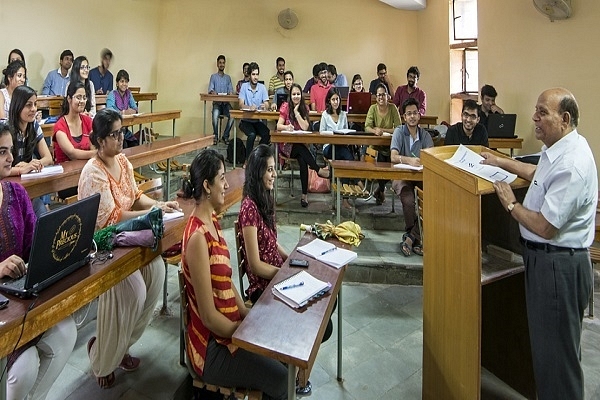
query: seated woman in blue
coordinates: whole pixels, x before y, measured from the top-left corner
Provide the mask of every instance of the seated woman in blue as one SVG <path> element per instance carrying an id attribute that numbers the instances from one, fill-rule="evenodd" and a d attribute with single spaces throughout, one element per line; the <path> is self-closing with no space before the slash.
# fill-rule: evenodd
<path id="1" fill-rule="evenodd" d="M 123 115 L 128 115 L 138 113 L 138 107 L 131 92 L 128 88 L 129 80 L 130 80 L 128 72 L 125 70 L 119 70 L 116 76 L 116 89 L 108 93 L 106 101 L 106 107 L 118 111 Z"/>

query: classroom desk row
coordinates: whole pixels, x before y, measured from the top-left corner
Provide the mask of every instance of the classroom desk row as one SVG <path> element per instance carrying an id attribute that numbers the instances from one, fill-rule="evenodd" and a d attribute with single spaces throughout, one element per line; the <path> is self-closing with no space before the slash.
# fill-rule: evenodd
<path id="1" fill-rule="evenodd" d="M 124 149 L 123 152 L 128 158 L 134 168 L 136 168 L 172 158 L 179 155 L 205 148 L 212 144 L 212 137 L 200 137 L 197 135 L 186 135 L 160 140 L 130 148 Z M 73 160 L 60 164 L 63 166 L 64 172 L 60 174 L 37 179 L 23 179 L 19 176 L 7 177 L 3 179 L 19 183 L 24 186 L 31 198 L 39 197 L 45 194 L 51 193 L 77 186 L 80 174 L 87 160 Z M 170 179 L 169 163 L 167 162 L 166 187 L 169 187 Z"/>
<path id="2" fill-rule="evenodd" d="M 60 110 L 64 97 L 60 96 L 39 95 L 37 98 L 36 105 L 38 109 Z M 139 102 L 144 101 L 150 101 L 150 112 L 153 112 L 153 101 L 157 99 L 158 93 L 154 92 L 150 92 L 146 93 L 133 93 L 133 96 L 136 103 L 139 107 Z M 107 95 L 102 95 L 96 94 L 95 97 L 97 106 L 106 106 L 106 99 Z M 51 113 L 52 116 L 57 113 Z"/>
<path id="3" fill-rule="evenodd" d="M 175 136 L 175 122 L 181 115 L 181 110 L 172 110 L 168 111 L 165 111 L 146 113 L 127 115 L 123 116 L 123 127 L 139 125 L 140 130 L 143 124 L 150 124 L 163 121 L 172 120 L 172 135 Z M 45 137 L 52 137 L 54 130 L 54 122 L 49 124 L 42 124 L 41 127 Z"/>

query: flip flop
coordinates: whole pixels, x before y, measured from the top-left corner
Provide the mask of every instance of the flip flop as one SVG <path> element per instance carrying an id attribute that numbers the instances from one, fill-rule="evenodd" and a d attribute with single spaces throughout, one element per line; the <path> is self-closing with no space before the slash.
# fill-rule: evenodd
<path id="1" fill-rule="evenodd" d="M 410 234 L 406 234 L 404 235 L 403 236 L 403 241 L 401 245 L 401 250 L 402 254 L 406 257 L 408 257 L 412 254 L 413 250 L 413 246 L 414 240 Z"/>
<path id="2" fill-rule="evenodd" d="M 114 384 L 116 379 L 115 376 L 114 372 L 109 373 L 111 374 L 101 377 L 96 377 L 97 382 L 100 387 L 100 388 L 105 389 L 111 388 Z M 89 339 L 87 346 L 88 358 L 90 353 L 90 352 L 94 342 L 95 342 L 96 339 L 95 335 Z"/>
<path id="3" fill-rule="evenodd" d="M 120 364 L 119 363 L 119 368 L 127 372 L 131 372 L 136 370 L 139 368 L 141 361 L 139 358 L 131 356 L 130 354 L 125 354 Z"/>

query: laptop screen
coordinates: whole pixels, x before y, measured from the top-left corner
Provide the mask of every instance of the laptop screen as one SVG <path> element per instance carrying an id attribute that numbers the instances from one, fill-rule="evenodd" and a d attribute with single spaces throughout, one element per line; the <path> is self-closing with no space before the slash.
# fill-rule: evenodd
<path id="1" fill-rule="evenodd" d="M 488 128 L 488 137 L 493 138 L 513 138 L 515 131 L 516 120 L 517 114 L 507 114 L 491 113 L 488 117 L 487 130 Z"/>
<path id="2" fill-rule="evenodd" d="M 371 94 L 368 92 L 350 92 L 348 96 L 348 114 L 366 114 L 371 106 Z"/>

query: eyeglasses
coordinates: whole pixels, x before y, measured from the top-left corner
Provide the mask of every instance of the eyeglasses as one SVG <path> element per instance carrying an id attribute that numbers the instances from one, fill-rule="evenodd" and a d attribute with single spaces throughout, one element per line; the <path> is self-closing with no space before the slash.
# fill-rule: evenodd
<path id="1" fill-rule="evenodd" d="M 87 101 L 87 96 L 85 95 L 76 95 L 74 96 L 73 97 L 73 98 L 80 102 L 85 101 L 83 102 Z"/>
<path id="2" fill-rule="evenodd" d="M 106 136 L 111 137 L 115 140 L 123 140 L 124 136 L 125 128 L 122 127 L 121 129 L 115 130 L 111 132 Z"/>
<path id="3" fill-rule="evenodd" d="M 417 111 L 408 111 L 410 112 L 405 112 L 404 116 L 405 115 L 407 117 L 411 117 L 415 116 L 413 117 L 419 116 L 419 112 Z"/>
<path id="4" fill-rule="evenodd" d="M 88 71 L 92 68 L 88 65 L 82 65 L 81 67 L 80 65 L 80 70 L 88 70 Z"/>
<path id="5" fill-rule="evenodd" d="M 387 93 L 378 93 L 377 92 L 376 97 L 380 98 L 384 98 L 387 97 Z"/>
<path id="6" fill-rule="evenodd" d="M 472 114 L 465 112 L 463 112 L 462 115 L 463 118 L 471 120 L 475 120 L 479 117 L 478 116 L 477 114 Z"/>

